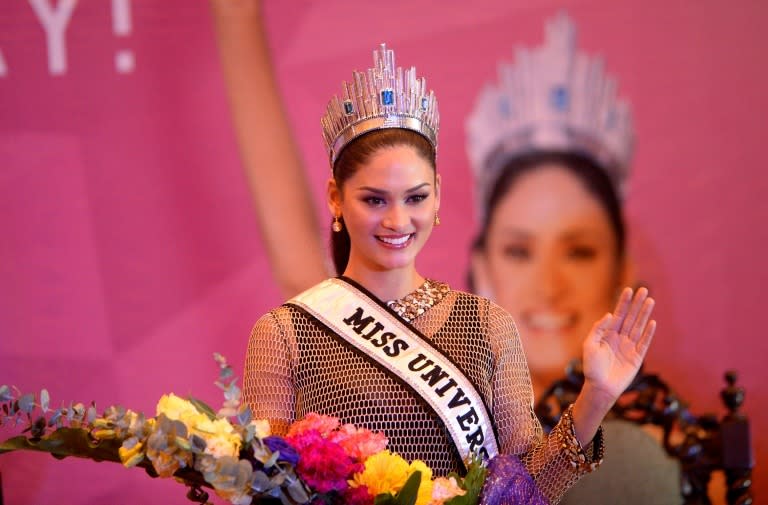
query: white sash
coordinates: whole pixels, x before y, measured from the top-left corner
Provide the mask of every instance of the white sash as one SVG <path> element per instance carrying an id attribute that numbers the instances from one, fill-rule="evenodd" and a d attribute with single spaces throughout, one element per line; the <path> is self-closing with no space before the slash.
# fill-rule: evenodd
<path id="1" fill-rule="evenodd" d="M 328 279 L 293 298 L 287 302 L 303 309 L 369 358 L 410 386 L 443 421 L 462 458 L 466 461 L 473 454 L 489 459 L 499 453 L 491 419 L 480 395 L 473 385 L 453 363 L 410 328 L 399 318 L 380 306 L 365 293 L 341 279 Z"/>

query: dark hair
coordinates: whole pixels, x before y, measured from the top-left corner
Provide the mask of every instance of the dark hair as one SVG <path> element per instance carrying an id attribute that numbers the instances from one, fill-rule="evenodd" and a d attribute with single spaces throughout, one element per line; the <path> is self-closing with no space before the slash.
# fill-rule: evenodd
<path id="1" fill-rule="evenodd" d="M 474 242 L 473 247 L 476 251 L 485 249 L 488 228 L 495 208 L 519 178 L 524 174 L 532 171 L 545 164 L 557 164 L 562 166 L 576 177 L 590 194 L 594 196 L 606 212 L 615 235 L 617 248 L 617 257 L 621 259 L 625 254 L 626 231 L 620 202 L 616 191 L 607 171 L 588 157 L 577 153 L 569 152 L 536 152 L 517 157 L 507 163 L 501 171 L 494 185 L 484 208 L 484 219 L 481 230 Z"/>
<path id="2" fill-rule="evenodd" d="M 431 143 L 420 134 L 410 130 L 399 128 L 386 128 L 368 132 L 349 142 L 342 150 L 333 167 L 333 174 L 337 187 L 341 193 L 345 182 L 356 173 L 358 169 L 368 162 L 371 157 L 379 150 L 386 147 L 405 146 L 413 147 L 422 157 L 430 163 L 433 169 L 436 167 L 435 151 Z M 332 257 L 337 274 L 341 275 L 345 271 L 349 258 L 351 244 L 349 234 L 341 216 L 342 230 L 338 232 L 331 231 L 330 241 Z"/>

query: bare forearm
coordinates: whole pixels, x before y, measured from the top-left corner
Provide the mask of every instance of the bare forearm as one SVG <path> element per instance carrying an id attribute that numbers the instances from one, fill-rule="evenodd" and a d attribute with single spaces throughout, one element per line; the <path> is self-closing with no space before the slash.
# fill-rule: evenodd
<path id="1" fill-rule="evenodd" d="M 590 382 L 586 382 L 575 402 L 573 408 L 573 423 L 577 438 L 582 447 L 586 447 L 591 442 L 604 418 L 615 402 L 616 398 L 594 387 Z"/>
<path id="2" fill-rule="evenodd" d="M 314 284 L 326 276 L 324 255 L 311 194 L 303 167 L 283 105 L 272 66 L 262 19 L 261 2 L 257 0 L 211 0 L 221 61 L 242 161 L 247 177 L 263 238 L 274 274 L 284 294 L 290 296 Z"/>

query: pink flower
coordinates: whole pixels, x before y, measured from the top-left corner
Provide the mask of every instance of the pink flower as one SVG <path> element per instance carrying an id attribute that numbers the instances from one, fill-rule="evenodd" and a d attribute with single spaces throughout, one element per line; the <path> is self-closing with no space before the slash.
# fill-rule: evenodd
<path id="1" fill-rule="evenodd" d="M 323 437 L 327 437 L 331 432 L 339 427 L 340 422 L 338 418 L 313 413 L 309 413 L 302 419 L 292 423 L 286 436 L 288 438 L 301 434 L 307 431 L 314 430 L 318 432 Z"/>
<path id="2" fill-rule="evenodd" d="M 348 486 L 347 480 L 357 471 L 362 470 L 362 465 L 355 463 L 340 445 L 322 437 L 318 431 L 312 430 L 288 438 L 289 443 L 294 446 L 299 454 L 299 461 L 296 469 L 298 474 L 311 488 L 320 493 L 326 493 L 332 491 L 345 491 Z"/>
<path id="3" fill-rule="evenodd" d="M 384 450 L 388 444 L 388 440 L 382 432 L 373 432 L 364 428 L 357 428 L 353 425 L 349 424 L 345 424 L 329 435 L 328 439 L 339 444 L 347 453 L 354 460 L 361 463 L 370 456 Z"/>
<path id="4" fill-rule="evenodd" d="M 373 505 L 374 501 L 374 497 L 369 492 L 367 486 L 360 486 L 356 487 L 350 487 L 343 492 L 343 503 L 346 505 Z"/>
<path id="5" fill-rule="evenodd" d="M 432 491 L 432 500 L 429 505 L 440 505 L 456 496 L 462 496 L 466 494 L 466 491 L 461 488 L 454 477 L 444 478 L 446 477 L 439 477 L 434 480 Z"/>

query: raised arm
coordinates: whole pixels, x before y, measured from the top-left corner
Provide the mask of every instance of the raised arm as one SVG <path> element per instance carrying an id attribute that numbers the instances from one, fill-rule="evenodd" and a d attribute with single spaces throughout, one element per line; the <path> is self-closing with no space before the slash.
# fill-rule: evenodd
<path id="1" fill-rule="evenodd" d="M 655 301 L 648 295 L 647 289 L 641 288 L 635 293 L 629 288 L 624 289 L 613 313 L 607 314 L 594 325 L 583 346 L 583 364 L 585 383 L 573 406 L 573 422 L 579 442 L 584 445 L 591 441 L 603 419 L 616 401 L 629 385 L 639 370 L 655 332 L 656 322 L 650 319 Z"/>
<path id="2" fill-rule="evenodd" d="M 260 0 L 211 0 L 222 67 L 242 162 L 247 176 L 262 235 L 275 278 L 285 297 L 289 297 L 315 284 L 327 276 L 323 248 L 303 165 L 294 141 L 275 79 L 263 24 Z"/>

